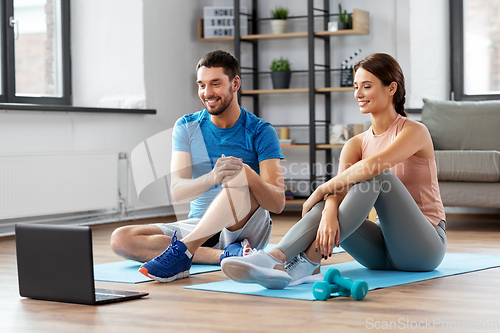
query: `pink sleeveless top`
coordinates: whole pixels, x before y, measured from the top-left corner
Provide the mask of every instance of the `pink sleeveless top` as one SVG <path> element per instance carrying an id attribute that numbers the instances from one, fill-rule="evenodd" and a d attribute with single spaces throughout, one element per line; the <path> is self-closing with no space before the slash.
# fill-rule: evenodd
<path id="1" fill-rule="evenodd" d="M 389 169 L 393 171 L 405 186 L 413 198 L 424 215 L 432 225 L 436 226 L 441 220 L 445 220 L 445 214 L 439 191 L 435 159 L 427 159 L 415 156 L 411 157 Z M 408 118 L 398 115 L 387 131 L 379 135 L 374 135 L 372 127 L 367 130 L 362 143 L 362 159 L 370 157 L 382 151 L 393 142 Z"/>

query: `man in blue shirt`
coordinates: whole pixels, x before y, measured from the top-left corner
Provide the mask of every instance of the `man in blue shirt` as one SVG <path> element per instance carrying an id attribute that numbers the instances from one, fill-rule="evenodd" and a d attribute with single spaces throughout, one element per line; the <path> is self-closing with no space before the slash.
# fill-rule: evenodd
<path id="1" fill-rule="evenodd" d="M 219 264 L 224 258 L 237 255 L 241 256 L 250 246 L 259 249 L 263 248 L 269 241 L 272 223 L 268 212 L 280 213 L 285 206 L 284 181 L 280 161 L 283 157 L 276 132 L 272 126 L 239 106 L 237 100 L 237 92 L 241 86 L 238 61 L 229 53 L 219 50 L 206 54 L 197 65 L 198 94 L 206 109 L 181 117 L 174 126 L 171 168 L 172 173 L 171 188 L 172 197 L 177 202 L 191 202 L 188 220 L 165 224 L 128 226 L 116 229 L 111 238 L 111 246 L 116 253 L 130 259 L 146 262 L 139 268 L 142 273 L 158 281 L 167 282 L 188 276 L 191 262 Z"/>

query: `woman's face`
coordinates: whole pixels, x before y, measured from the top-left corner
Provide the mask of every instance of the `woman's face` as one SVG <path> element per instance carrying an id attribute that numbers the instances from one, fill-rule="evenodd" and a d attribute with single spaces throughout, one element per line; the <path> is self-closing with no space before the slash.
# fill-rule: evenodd
<path id="1" fill-rule="evenodd" d="M 390 108 L 394 109 L 393 102 L 393 96 L 398 85 L 394 82 L 388 86 L 384 86 L 381 81 L 376 76 L 362 68 L 359 68 L 356 72 L 354 78 L 354 85 L 355 91 L 354 95 L 359 105 L 361 113 L 368 114 L 379 112 Z"/>

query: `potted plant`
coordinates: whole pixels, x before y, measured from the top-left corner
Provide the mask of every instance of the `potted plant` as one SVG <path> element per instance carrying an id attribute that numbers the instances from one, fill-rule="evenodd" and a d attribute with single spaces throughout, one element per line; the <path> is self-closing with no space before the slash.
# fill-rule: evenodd
<path id="1" fill-rule="evenodd" d="M 342 8 L 340 2 L 339 5 L 339 15 L 338 26 L 338 30 L 341 30 L 352 29 L 352 16 L 351 14 L 347 14 L 347 12 L 345 9 L 343 13 L 342 10 Z"/>
<path id="2" fill-rule="evenodd" d="M 286 32 L 287 25 L 288 9 L 285 8 L 280 6 L 278 6 L 273 10 L 271 10 L 271 14 L 273 19 L 271 20 L 271 24 L 272 30 L 274 34 L 281 34 Z"/>
<path id="3" fill-rule="evenodd" d="M 290 63 L 288 59 L 285 59 L 281 56 L 280 59 L 273 59 L 270 65 L 271 75 L 273 87 L 275 89 L 288 89 L 290 85 L 291 75 L 290 67 Z"/>

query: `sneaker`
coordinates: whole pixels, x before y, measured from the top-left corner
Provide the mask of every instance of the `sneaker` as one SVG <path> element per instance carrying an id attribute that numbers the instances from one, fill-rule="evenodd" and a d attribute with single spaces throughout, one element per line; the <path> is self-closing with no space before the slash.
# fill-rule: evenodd
<path id="1" fill-rule="evenodd" d="M 236 256 L 239 257 L 245 256 L 251 254 L 253 250 L 251 247 L 249 242 L 247 238 L 246 237 L 243 241 L 235 243 L 229 245 L 224 248 L 224 252 L 220 255 L 220 260 L 219 265 L 220 265 L 223 259 Z"/>
<path id="2" fill-rule="evenodd" d="M 159 282 L 170 282 L 179 279 L 189 277 L 189 272 L 192 262 L 193 255 L 188 251 L 186 245 L 177 239 L 175 231 L 171 241 L 171 245 L 160 255 L 148 262 L 141 265 L 139 271 L 143 274 Z"/>
<path id="3" fill-rule="evenodd" d="M 287 272 L 274 268 L 278 265 L 283 265 L 283 262 L 273 257 L 267 253 L 261 250 L 260 250 L 243 257 L 235 257 L 227 258 L 221 262 L 221 266 L 222 270 L 226 276 L 237 282 L 248 283 L 256 283 L 268 289 L 282 289 L 286 288 L 292 279 Z"/>
<path id="4" fill-rule="evenodd" d="M 291 260 L 286 262 L 285 267 L 286 272 L 292 277 L 292 281 L 288 286 L 293 286 L 305 283 L 313 283 L 323 279 L 323 275 L 320 271 L 320 263 L 314 263 L 302 252 L 295 257 Z"/>

